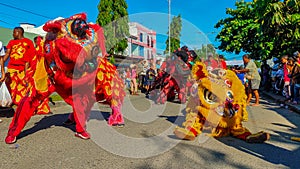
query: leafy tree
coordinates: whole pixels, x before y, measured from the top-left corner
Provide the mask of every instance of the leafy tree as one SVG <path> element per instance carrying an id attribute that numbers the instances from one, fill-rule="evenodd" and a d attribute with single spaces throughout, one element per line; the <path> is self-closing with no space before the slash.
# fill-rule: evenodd
<path id="1" fill-rule="evenodd" d="M 106 47 L 109 54 L 111 54 L 122 53 L 127 47 L 127 37 L 129 36 L 128 15 L 127 8 L 127 4 L 125 0 L 113 0 L 115 1 L 107 0 L 100 0 L 98 7 L 99 14 L 96 22 L 101 26 L 103 27 L 106 40 Z"/>
<path id="2" fill-rule="evenodd" d="M 300 44 L 299 45 L 300 35 L 299 27 L 300 21 L 300 5 L 299 0 L 255 0 L 252 2 L 246 2 L 242 0 L 236 2 L 236 9 L 227 8 L 226 12 L 230 17 L 220 20 L 214 27 L 222 29 L 216 38 L 222 43 L 218 48 L 224 51 L 239 53 L 242 51 L 249 53 L 255 59 L 267 59 L 273 57 L 279 57 L 284 54 L 291 54 L 294 50 L 299 50 Z"/>
<path id="3" fill-rule="evenodd" d="M 170 25 L 170 41 L 171 39 L 170 45 L 171 53 L 179 48 L 180 48 L 180 39 L 182 27 L 182 21 L 180 13 L 177 17 L 173 17 L 171 22 Z M 169 49 L 169 36 L 168 37 L 168 38 L 165 43 L 166 43 L 166 50 L 163 52 L 168 53 Z M 169 35 L 169 31 L 166 33 Z"/>
<path id="4" fill-rule="evenodd" d="M 216 52 L 215 47 L 211 44 L 207 44 L 209 45 L 201 45 L 203 46 L 199 49 L 194 49 L 195 51 L 198 56 L 197 60 L 206 60 L 207 58 L 207 54 L 211 53 L 215 56 L 216 56 Z"/>
<path id="5" fill-rule="evenodd" d="M 223 51 L 234 52 L 238 54 L 242 51 L 248 52 L 259 51 L 261 47 L 255 44 L 259 44 L 260 39 L 259 38 L 258 28 L 259 30 L 259 24 L 255 22 L 255 13 L 253 9 L 253 3 L 251 2 L 237 1 L 235 5 L 236 5 L 237 9 L 233 9 L 229 8 L 226 10 L 226 14 L 230 15 L 230 17 L 220 20 L 215 26 L 217 28 L 222 28 L 218 35 L 216 37 L 221 43 L 218 48 Z"/>

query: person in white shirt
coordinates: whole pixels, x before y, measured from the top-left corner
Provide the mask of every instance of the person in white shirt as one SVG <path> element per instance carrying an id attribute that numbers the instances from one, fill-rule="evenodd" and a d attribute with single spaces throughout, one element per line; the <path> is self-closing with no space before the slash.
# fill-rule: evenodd
<path id="1" fill-rule="evenodd" d="M 3 44 L 0 40 L 0 67 L 1 77 L 0 75 L 1 79 L 0 77 L 0 82 L 3 82 L 5 78 L 5 72 L 4 69 L 5 71 L 4 66 L 4 57 L 3 56 L 5 55 L 5 51 L 3 45 Z"/>
<path id="2" fill-rule="evenodd" d="M 4 81 L 5 78 L 4 73 L 5 75 L 4 66 L 4 61 L 3 57 L 5 54 L 4 48 L 2 43 L 0 40 L 0 68 L 1 76 L 0 74 L 1 79 L 0 77 L 0 83 Z M 1 118 L 0 120 L 0 124 L 2 122 Z"/>

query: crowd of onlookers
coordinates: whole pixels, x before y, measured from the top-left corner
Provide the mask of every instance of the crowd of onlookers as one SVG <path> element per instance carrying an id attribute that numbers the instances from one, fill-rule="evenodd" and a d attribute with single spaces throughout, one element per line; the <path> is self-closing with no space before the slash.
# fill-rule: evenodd
<path id="1" fill-rule="evenodd" d="M 146 59 L 134 64 L 130 64 L 130 66 L 124 67 L 119 70 L 122 78 L 124 81 L 126 88 L 128 88 L 131 95 L 138 95 L 138 90 L 141 90 L 142 92 L 147 94 L 151 88 L 152 85 L 155 80 L 156 77 L 160 70 L 161 62 L 161 60 L 158 60 L 154 61 L 153 59 L 147 60 Z"/>
<path id="2" fill-rule="evenodd" d="M 261 68 L 262 83 L 261 86 L 264 90 L 268 91 L 272 90 L 276 93 L 277 93 L 286 97 L 285 101 L 290 102 L 294 104 L 299 104 L 300 98 L 299 99 L 300 79 L 300 53 L 297 51 L 292 54 L 292 56 L 285 55 L 278 59 L 277 58 L 273 59 L 274 65 L 271 67 L 265 62 L 262 63 Z"/>
<path id="3" fill-rule="evenodd" d="M 280 59 L 274 58 L 272 67 L 265 61 L 261 62 L 260 68 L 247 54 L 242 57 L 244 64 L 240 65 L 233 65 L 227 66 L 223 55 L 218 55 L 208 54 L 207 60 L 199 60 L 204 62 L 209 70 L 216 68 L 230 69 L 236 73 L 238 77 L 245 86 L 245 91 L 248 97 L 247 102 L 250 105 L 255 106 L 259 106 L 259 90 L 272 91 L 276 93 L 281 94 L 286 97 L 286 101 L 296 104 L 300 103 L 299 93 L 300 85 L 300 52 L 295 52 L 292 56 L 284 55 Z M 132 95 L 138 95 L 140 89 L 142 93 L 148 94 L 159 72 L 164 71 L 160 69 L 163 62 L 162 60 L 152 60 L 154 59 L 146 60 L 146 59 L 134 64 L 132 64 L 125 68 L 120 69 L 120 73 L 126 85 Z M 255 97 L 255 103 L 251 104 L 250 103 L 253 93 Z"/>

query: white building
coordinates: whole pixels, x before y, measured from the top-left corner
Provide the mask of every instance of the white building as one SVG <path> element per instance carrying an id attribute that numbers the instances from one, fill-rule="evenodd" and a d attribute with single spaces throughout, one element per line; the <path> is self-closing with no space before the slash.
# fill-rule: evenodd
<path id="1" fill-rule="evenodd" d="M 128 37 L 128 45 L 127 52 L 126 54 L 130 57 L 134 57 L 148 59 L 155 59 L 156 55 L 156 32 L 136 22 L 130 22 L 129 25 L 129 29 L 130 37 Z"/>
<path id="2" fill-rule="evenodd" d="M 45 36 L 47 32 L 46 33 L 43 29 L 44 24 L 38 27 L 35 27 L 36 25 L 28 23 L 20 23 L 20 28 L 21 26 L 24 30 L 24 32 L 32 33 L 37 34 L 43 36 Z M 65 18 L 59 17 L 53 20 L 58 20 L 63 19 Z"/>

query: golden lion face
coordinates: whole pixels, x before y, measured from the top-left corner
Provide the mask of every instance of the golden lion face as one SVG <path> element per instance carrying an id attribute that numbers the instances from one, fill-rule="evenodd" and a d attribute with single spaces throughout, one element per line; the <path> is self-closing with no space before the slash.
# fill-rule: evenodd
<path id="1" fill-rule="evenodd" d="M 246 109 L 246 98 L 245 89 L 242 83 L 233 71 L 221 69 L 215 69 L 211 71 L 207 71 L 205 64 L 198 61 L 192 69 L 193 78 L 197 80 L 198 88 L 198 92 L 199 104 L 196 108 L 200 114 L 208 120 L 210 120 L 209 116 L 213 115 L 221 117 L 221 121 L 230 121 L 230 119 L 234 119 L 238 118 L 242 119 L 242 115 L 243 116 L 247 114 Z"/>

